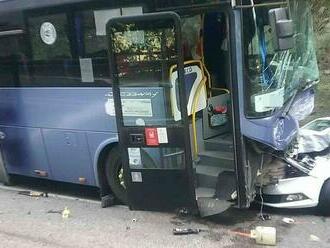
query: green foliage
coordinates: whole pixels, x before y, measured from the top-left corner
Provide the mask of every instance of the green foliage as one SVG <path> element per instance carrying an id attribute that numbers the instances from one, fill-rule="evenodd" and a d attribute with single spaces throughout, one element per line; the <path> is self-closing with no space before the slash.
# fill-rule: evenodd
<path id="1" fill-rule="evenodd" d="M 312 10 L 314 14 L 314 31 L 315 31 L 317 35 L 322 35 L 326 33 L 330 28 L 330 1 L 328 0 L 311 0 Z"/>

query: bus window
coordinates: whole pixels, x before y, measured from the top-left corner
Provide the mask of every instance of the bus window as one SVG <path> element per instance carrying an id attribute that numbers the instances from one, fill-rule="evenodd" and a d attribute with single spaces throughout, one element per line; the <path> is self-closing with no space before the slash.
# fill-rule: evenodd
<path id="1" fill-rule="evenodd" d="M 18 76 L 21 72 L 21 76 L 24 76 L 24 68 L 26 57 L 26 53 L 24 43 L 22 36 L 14 36 L 0 37 L 0 87 L 15 87 L 20 85 L 20 80 Z"/>
<path id="2" fill-rule="evenodd" d="M 93 67 L 93 71 L 96 85 L 100 85 L 100 83 L 104 82 L 108 83 L 107 86 L 110 86 L 108 79 L 110 79 L 108 58 L 107 43 L 105 32 L 105 28 L 107 20 L 113 17 L 120 16 L 120 9 L 108 9 L 104 10 L 89 10 L 75 13 L 74 18 L 74 28 L 77 41 L 77 48 L 79 57 L 88 58 L 92 59 Z"/>
<path id="3" fill-rule="evenodd" d="M 79 58 L 89 58 L 92 60 L 94 77 L 96 86 L 110 86 L 109 77 L 110 79 L 109 69 L 106 32 L 106 23 L 112 18 L 128 14 L 142 14 L 142 7 L 131 7 L 129 8 L 99 9 L 94 9 L 77 12 L 74 15 L 74 28 L 76 40 L 76 48 Z"/>
<path id="4" fill-rule="evenodd" d="M 72 60 L 73 56 L 70 46 L 69 32 L 70 32 L 67 15 L 62 13 L 61 14 L 57 14 L 37 16 L 32 16 L 28 18 L 28 23 L 29 41 L 31 45 L 30 71 L 31 75 L 29 81 L 23 83 L 33 86 L 54 86 L 61 85 L 65 86 L 80 81 L 79 73 L 79 69 L 77 65 L 77 61 Z"/>
<path id="5" fill-rule="evenodd" d="M 79 54 L 84 53 L 84 56 L 88 57 L 99 58 L 101 57 L 104 58 L 108 56 L 107 51 L 107 42 L 105 30 L 105 27 L 108 19 L 120 16 L 120 9 L 108 9 L 104 10 L 91 10 L 80 12 L 75 15 L 75 21 L 77 37 L 81 37 L 83 41 L 84 47 L 84 51 L 80 51 Z M 82 33 L 79 33 L 81 29 Z M 80 25 L 80 30 L 79 27 L 79 23 Z"/>
<path id="6" fill-rule="evenodd" d="M 70 47 L 68 20 L 67 19 L 66 14 L 56 14 L 52 15 L 33 17 L 29 18 L 28 22 L 29 28 L 31 47 L 32 45 L 33 59 L 36 61 L 44 61 L 58 59 L 67 59 L 72 58 Z"/>

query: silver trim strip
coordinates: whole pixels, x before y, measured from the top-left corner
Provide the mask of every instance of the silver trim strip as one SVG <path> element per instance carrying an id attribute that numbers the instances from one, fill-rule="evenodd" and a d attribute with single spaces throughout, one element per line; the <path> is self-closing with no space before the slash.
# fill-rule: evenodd
<path id="1" fill-rule="evenodd" d="M 24 34 L 24 30 L 20 29 L 18 29 L 16 30 L 0 31 L 0 37 L 9 36 Z"/>

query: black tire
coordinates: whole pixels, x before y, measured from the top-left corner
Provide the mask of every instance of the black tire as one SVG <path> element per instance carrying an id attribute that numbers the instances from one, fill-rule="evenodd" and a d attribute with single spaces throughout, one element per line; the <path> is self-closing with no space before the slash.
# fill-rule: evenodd
<path id="1" fill-rule="evenodd" d="M 120 200 L 120 202 L 126 205 L 128 204 L 128 199 L 127 192 L 126 188 L 122 185 L 120 180 L 119 177 L 120 172 L 122 169 L 122 162 L 119 149 L 117 145 L 116 147 L 112 148 L 107 157 L 105 163 L 105 170 L 107 182 L 115 196 Z"/>
<path id="2" fill-rule="evenodd" d="M 330 215 L 330 179 L 326 180 L 328 181 L 325 181 L 322 187 L 320 194 L 318 207 L 318 211 L 321 215 L 328 216 Z"/>

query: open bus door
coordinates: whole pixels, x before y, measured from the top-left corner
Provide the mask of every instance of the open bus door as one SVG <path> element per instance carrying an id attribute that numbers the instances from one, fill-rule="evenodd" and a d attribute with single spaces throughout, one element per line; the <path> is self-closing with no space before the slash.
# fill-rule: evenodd
<path id="1" fill-rule="evenodd" d="M 183 85 L 179 85 L 180 110 L 183 118 L 175 121 L 171 107 L 170 80 L 169 70 L 174 64 L 178 68 L 178 77 L 181 82 L 184 77 L 183 57 L 181 47 L 180 17 L 174 13 L 162 13 L 137 16 L 123 17 L 110 20 L 107 26 L 107 32 L 110 50 L 110 61 L 113 84 L 113 95 L 120 145 L 121 147 L 125 181 L 128 195 L 128 202 L 131 209 L 156 210 L 167 210 L 185 207 L 196 211 L 192 161 L 190 148 L 189 127 L 187 118 L 186 108 L 182 107 L 186 105 L 185 96 Z"/>
<path id="2" fill-rule="evenodd" d="M 174 209 L 184 207 L 194 210 L 198 209 L 201 216 L 213 215 L 223 212 L 235 203 L 235 198 L 246 199 L 245 193 L 237 189 L 237 176 L 234 165 L 234 155 L 222 157 L 221 151 L 211 151 L 216 155 L 216 159 L 206 157 L 205 162 L 232 164 L 229 168 L 220 168 L 216 165 L 202 166 L 199 161 L 192 161 L 187 103 L 188 103 L 186 84 L 192 76 L 192 72 L 186 69 L 195 69 L 196 73 L 203 69 L 196 63 L 184 63 L 182 48 L 181 31 L 181 21 L 179 16 L 171 11 L 154 14 L 149 14 L 111 19 L 107 26 L 107 32 L 110 54 L 110 66 L 113 84 L 113 95 L 120 146 L 122 150 L 122 156 L 126 189 L 128 194 L 128 202 L 131 209 L 156 210 Z M 200 186 L 200 180 L 204 181 L 205 186 Z M 213 180 L 201 178 L 201 174 Z"/>

